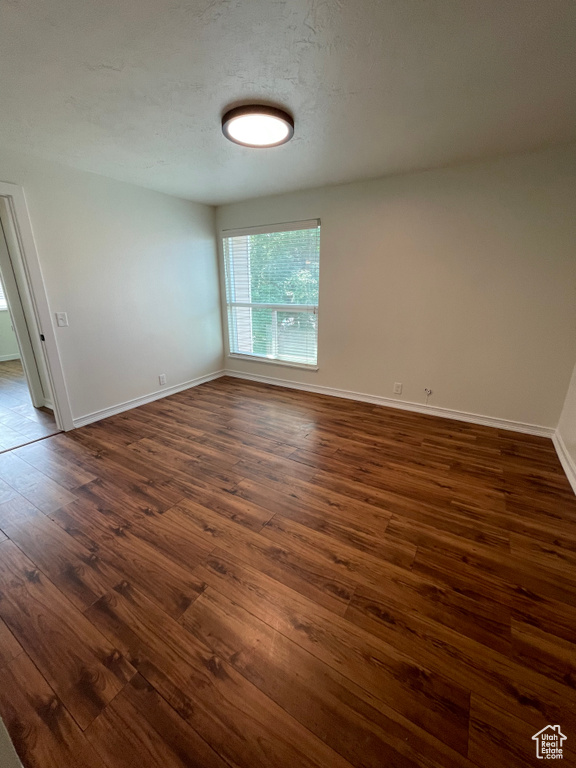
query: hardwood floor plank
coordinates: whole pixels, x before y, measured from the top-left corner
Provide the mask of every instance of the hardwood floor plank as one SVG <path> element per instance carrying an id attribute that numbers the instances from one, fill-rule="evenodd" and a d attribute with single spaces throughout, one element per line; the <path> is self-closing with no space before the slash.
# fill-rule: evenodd
<path id="1" fill-rule="evenodd" d="M 7 666 L 0 669 L 0 713 L 25 768 L 112 768 L 100 759 L 58 697 L 26 654 L 21 654 Z"/>
<path id="2" fill-rule="evenodd" d="M 309 510 L 312 514 L 325 513 L 327 520 L 329 515 L 334 514 L 334 522 L 354 527 L 368 535 L 378 535 L 384 533 L 391 516 L 389 511 L 381 507 L 320 487 L 314 483 L 291 475 L 282 482 L 273 483 L 260 480 L 242 479 L 234 490 L 235 495 L 254 501 L 271 509 L 288 517 L 291 510 Z M 275 490 L 274 496 L 270 492 L 271 487 Z M 275 505 L 276 495 L 279 499 Z"/>
<path id="3" fill-rule="evenodd" d="M 390 518 L 390 514 L 356 502 L 347 504 L 335 494 L 327 495 L 321 500 L 313 500 L 307 489 L 297 487 L 296 480 L 282 490 L 278 489 L 271 496 L 269 487 L 247 479 L 240 482 L 231 492 L 235 495 L 252 502 L 269 510 L 271 516 L 277 514 L 316 530 L 377 557 L 382 556 L 385 560 L 390 551 L 390 542 L 383 540 Z"/>
<path id="4" fill-rule="evenodd" d="M 576 573 L 572 573 L 569 568 L 563 567 L 536 570 L 528 559 L 474 545 L 467 547 L 445 547 L 440 551 L 419 547 L 414 562 L 414 569 L 436 579 L 453 585 L 460 581 L 468 580 L 488 583 L 493 582 L 495 586 L 494 592 L 498 592 L 497 584 L 530 590 L 535 594 L 571 604 L 576 586 Z"/>
<path id="5" fill-rule="evenodd" d="M 576 645 L 576 604 L 570 605 L 536 595 L 525 589 L 519 588 L 513 594 L 511 604 L 511 618 L 540 629 L 545 632 Z"/>
<path id="6" fill-rule="evenodd" d="M 536 730 L 533 726 L 518 719 L 505 710 L 496 707 L 481 697 L 473 695 L 471 706 L 470 735 L 470 759 L 481 768 L 492 768 L 496 765 L 505 765 L 511 768 L 523 768 L 537 763 L 535 742 L 531 739 Z M 561 762 L 569 764 L 576 763 L 576 754 L 567 741 L 563 745 L 564 754 Z"/>
<path id="7" fill-rule="evenodd" d="M 131 525 L 108 514 L 106 509 L 82 500 L 68 505 L 54 513 L 51 518 L 69 534 L 125 578 L 131 579 L 142 591 L 173 617 L 179 617 L 198 595 L 204 586 L 194 578 L 191 571 L 179 565 L 176 559 L 168 558 L 161 551 L 133 532 Z M 190 546 L 196 556 L 191 561 L 192 568 L 204 555 L 198 556 L 198 548 Z"/>
<path id="8" fill-rule="evenodd" d="M 95 493 L 99 492 L 103 499 L 108 489 L 112 486 L 116 494 L 122 491 L 130 498 L 132 504 L 136 504 L 144 511 L 150 508 L 163 511 L 178 501 L 182 496 L 171 488 L 168 481 L 160 481 L 146 475 L 139 474 L 108 458 L 104 449 L 95 449 L 91 451 L 76 442 L 76 438 L 57 436 L 51 439 L 51 444 L 57 452 L 73 465 L 94 473 L 97 477 L 92 482 L 82 486 L 87 492 L 91 490 Z"/>
<path id="9" fill-rule="evenodd" d="M 21 653 L 23 652 L 23 649 L 5 623 L 1 618 L 0 620 L 0 668 L 7 665 Z"/>
<path id="10" fill-rule="evenodd" d="M 344 626 L 316 620 L 308 615 L 291 617 L 297 626 L 306 627 L 309 641 L 326 647 L 313 654 L 258 618 L 235 601 L 209 587 L 181 619 L 185 627 L 315 733 L 322 734 L 330 730 L 330 720 L 340 739 L 330 744 L 354 764 L 357 747 L 351 733 L 360 733 L 356 738 L 362 744 L 366 739 L 366 730 L 358 727 L 356 711 L 364 707 L 359 703 L 344 705 L 344 701 L 370 701 L 377 707 L 372 697 L 383 702 L 461 754 L 466 754 L 468 735 L 468 712 L 469 694 L 411 662 L 389 646 L 368 642 L 358 654 L 354 632 L 346 633 Z M 329 656 L 333 663 L 331 668 L 319 659 L 320 655 Z M 370 663 L 362 665 L 357 662 L 363 653 Z M 319 721 L 315 719 L 317 712 L 327 719 Z M 299 670 L 297 680 L 292 675 L 293 669 Z M 373 758 L 373 765 L 378 764 L 377 752 Z M 371 695 L 363 695 L 357 684 Z"/>
<path id="11" fill-rule="evenodd" d="M 11 451 L 22 423 L 27 434 L 41 433 L 49 417 L 22 399 L 9 376 L 6 400 L 0 402 L 0 454 L 0 707 L 27 768 L 99 768 L 213 766 L 300 768 L 486 768 L 493 765 L 526 766 L 536 759 L 532 735 L 550 722 L 568 730 L 576 717 L 576 501 L 550 439 L 225 377 L 72 431 Z"/>
<path id="12" fill-rule="evenodd" d="M 12 453 L 17 457 L 55 481 L 59 485 L 71 492 L 77 488 L 96 479 L 96 475 L 85 470 L 81 467 L 72 465 L 60 457 L 58 453 L 54 451 L 51 442 L 41 441 L 17 449 Z"/>
<path id="13" fill-rule="evenodd" d="M 133 768 L 136 764 L 140 768 L 225 768 L 230 764 L 217 755 L 208 745 L 164 700 L 146 680 L 136 674 L 127 686 L 87 729 L 86 736 L 108 764 L 120 768 Z"/>
<path id="14" fill-rule="evenodd" d="M 386 616 L 386 606 L 391 605 L 402 610 L 408 608 L 420 615 L 457 631 L 464 636 L 477 641 L 506 654 L 510 652 L 510 623 L 511 609 L 509 605 L 496 602 L 463 584 L 455 589 L 439 583 L 416 572 L 391 572 L 387 580 L 377 588 L 360 586 L 356 590 L 350 607 L 379 616 L 381 609 Z"/>
<path id="15" fill-rule="evenodd" d="M 82 500 L 70 508 L 64 508 L 53 515 L 54 520 L 67 521 L 72 514 L 80 515 L 79 520 L 86 534 L 91 531 L 95 538 L 87 539 L 91 550 L 99 549 L 98 541 L 100 536 L 109 537 L 112 533 L 120 550 L 128 545 L 127 539 L 130 539 L 130 549 L 139 546 L 142 554 L 147 553 L 151 559 L 157 559 L 161 564 L 166 562 L 166 558 L 173 562 L 167 567 L 168 571 L 178 572 L 186 584 L 190 573 L 195 566 L 202 563 L 213 548 L 212 544 L 200 538 L 188 518 L 174 507 L 163 514 L 149 510 L 145 513 L 138 509 L 132 509 L 120 500 L 111 507 Z M 90 529 L 86 525 L 86 516 L 92 525 Z M 79 530 L 72 525 L 72 530 L 79 534 Z M 138 545 L 131 537 L 143 543 Z M 158 557 L 152 555 L 153 550 L 158 553 Z M 86 514 L 82 515 L 80 510 L 85 510 Z M 188 570 L 185 575 L 181 568 Z"/>
<path id="16" fill-rule="evenodd" d="M 572 578 L 576 578 L 576 536 L 555 535 L 556 531 L 550 531 L 548 537 L 540 535 L 537 537 L 515 533 L 510 533 L 511 551 L 515 558 L 523 559 L 536 565 L 547 572 L 559 572 Z"/>
<path id="17" fill-rule="evenodd" d="M 191 486 L 186 493 L 187 501 L 191 501 L 207 509 L 244 527 L 257 532 L 270 520 L 274 513 L 268 509 L 238 496 L 232 491 L 228 493 L 211 486 L 202 487 L 196 486 Z"/>
<path id="18" fill-rule="evenodd" d="M 216 550 L 208 559 L 205 566 L 198 569 L 197 574 L 207 585 L 219 591 L 335 669 L 345 675 L 348 668 L 350 679 L 369 690 L 378 698 L 382 698 L 378 691 L 378 682 L 386 667 L 377 661 L 378 656 L 390 652 L 390 646 L 378 644 L 376 636 L 362 629 L 359 625 L 320 607 L 316 603 L 248 566 L 233 554 L 225 554 Z M 406 668 L 401 659 L 398 667 L 391 666 L 392 675 L 401 680 Z M 410 601 L 407 594 L 405 600 L 399 599 L 399 605 Z M 401 644 L 394 645 L 403 654 Z M 354 595 L 352 606 L 358 602 Z M 414 655 L 405 658 L 418 660 Z M 415 672 L 411 677 L 415 679 L 419 676 Z M 465 683 L 461 690 L 469 690 Z"/>
<path id="19" fill-rule="evenodd" d="M 155 607 L 125 581 L 87 610 L 86 615 L 110 640 L 120 647 L 142 675 L 219 755 L 233 764 L 250 768 L 267 768 L 271 765 L 288 768 L 294 765 L 306 767 L 331 765 L 340 768 L 350 765 L 221 659 L 213 654 L 210 648 L 194 639 L 186 629 Z"/>
<path id="20" fill-rule="evenodd" d="M 247 454 L 247 449 L 255 449 L 259 455 L 266 454 L 288 457 L 294 450 L 294 446 L 265 437 L 261 437 L 237 430 L 227 425 L 225 426 L 217 424 L 206 427 L 201 435 L 193 438 L 196 442 L 210 444 L 223 450 L 237 452 L 238 457 L 244 458 Z M 255 455 L 252 451 L 249 455 Z"/>
<path id="21" fill-rule="evenodd" d="M 550 632 L 544 631 L 529 624 L 513 618 L 511 623 L 512 641 L 512 648 L 515 659 L 520 661 L 530 668 L 535 668 L 550 678 L 573 689 L 576 689 L 576 644 L 555 635 L 553 625 L 549 628 Z"/>
<path id="22" fill-rule="evenodd" d="M 49 512 L 74 500 L 75 496 L 64 488 L 41 473 L 31 468 L 29 464 L 17 457 L 13 452 L 0 454 L 0 478 L 12 487 L 18 493 L 44 512 Z"/>
<path id="23" fill-rule="evenodd" d="M 262 528 L 262 535 L 270 540 L 299 552 L 315 556 L 320 562 L 325 562 L 333 568 L 355 582 L 371 585 L 380 585 L 387 577 L 389 572 L 388 563 L 404 568 L 410 568 L 416 554 L 416 546 L 385 541 L 379 558 L 357 550 L 330 537 L 277 515 Z"/>
<path id="24" fill-rule="evenodd" d="M 471 494 L 481 503 L 489 503 L 494 500 L 505 500 L 502 491 L 485 484 L 473 482 L 470 478 L 466 480 L 438 478 L 435 472 L 429 470 L 419 471 L 407 468 L 403 468 L 399 465 L 386 467 L 389 471 L 385 473 L 378 467 L 367 468 L 360 460 L 356 465 L 342 458 L 320 456 L 299 449 L 290 456 L 291 461 L 298 462 L 318 471 L 328 472 L 381 490 L 394 492 L 414 500 L 424 497 L 438 504 L 445 503 L 451 499 L 467 499 Z"/>
<path id="25" fill-rule="evenodd" d="M 308 596 L 337 613 L 344 613 L 356 585 L 354 581 L 345 577 L 334 567 L 325 563 L 310 549 L 301 548 L 297 551 L 292 547 L 281 547 L 260 534 L 249 530 L 230 522 L 207 509 L 187 500 L 176 506 L 186 515 L 190 524 L 196 526 L 197 534 L 203 537 L 215 547 L 238 555 L 247 563 L 256 567 L 264 573 Z"/>
<path id="26" fill-rule="evenodd" d="M 116 648 L 109 643 L 84 616 L 71 605 L 33 563 L 20 552 L 12 542 L 8 541 L 0 544 L 0 616 L 49 683 L 81 728 L 85 728 L 121 689 L 134 673 L 134 669 Z"/>
<path id="27" fill-rule="evenodd" d="M 200 478 L 202 488 L 207 484 L 212 484 L 217 487 L 232 488 L 243 478 L 235 469 L 237 462 L 214 462 L 205 458 L 196 458 L 175 449 L 161 445 L 153 440 L 144 439 L 130 445 L 130 450 L 141 458 L 150 461 L 166 470 L 171 468 L 176 478 L 193 486 L 197 484 L 195 479 Z"/>
<path id="28" fill-rule="evenodd" d="M 11 540 L 51 581 L 79 610 L 83 610 L 104 594 L 121 578 L 120 574 L 100 559 L 97 554 L 84 547 L 55 523 L 22 498 L 0 505 L 0 524 L 9 534 Z"/>
<path id="29" fill-rule="evenodd" d="M 474 532 L 469 536 L 462 529 L 458 532 L 443 530 L 435 525 L 427 524 L 422 517 L 418 520 L 396 514 L 392 516 L 386 531 L 387 537 L 430 549 L 446 549 L 459 547 L 464 550 L 477 544 L 487 546 L 492 551 L 501 550 L 504 557 L 510 553 L 510 535 L 506 532 L 501 532 L 498 528 L 491 526 L 474 526 Z"/>
<path id="30" fill-rule="evenodd" d="M 174 437 L 168 433 L 159 433 L 152 438 L 145 438 L 131 445 L 132 450 L 144 449 L 161 458 L 165 461 L 181 462 L 184 467 L 190 462 L 203 466 L 207 464 L 217 466 L 226 471 L 233 470 L 239 459 L 228 451 L 222 451 L 201 442 Z"/>
<path id="31" fill-rule="evenodd" d="M 576 692 L 568 686 L 559 684 L 534 669 L 529 669 L 510 657 L 468 638 L 456 631 L 387 602 L 380 595 L 377 601 L 372 595 L 368 600 L 358 601 L 355 596 L 345 617 L 401 650 L 431 669 L 436 670 L 456 682 L 536 727 L 544 720 L 550 722 L 576 716 Z"/>

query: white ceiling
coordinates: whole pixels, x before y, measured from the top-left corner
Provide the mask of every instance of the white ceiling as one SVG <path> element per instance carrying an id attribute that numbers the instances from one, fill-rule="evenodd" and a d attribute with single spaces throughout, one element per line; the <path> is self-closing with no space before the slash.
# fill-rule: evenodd
<path id="1" fill-rule="evenodd" d="M 198 201 L 214 203 L 425 168 L 576 140 L 576 2 L 572 0 L 1 0 L 0 5 L 0 145 Z M 252 100 L 270 101 L 288 107 L 295 117 L 295 138 L 286 146 L 267 150 L 242 148 L 223 139 L 219 120 L 226 106 Z"/>

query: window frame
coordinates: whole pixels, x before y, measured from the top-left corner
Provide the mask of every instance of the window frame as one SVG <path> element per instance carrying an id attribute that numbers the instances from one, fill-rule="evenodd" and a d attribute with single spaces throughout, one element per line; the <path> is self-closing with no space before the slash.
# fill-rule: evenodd
<path id="1" fill-rule="evenodd" d="M 225 337 L 226 358 L 242 360 L 278 366 L 301 369 L 314 372 L 319 370 L 319 350 L 317 344 L 317 356 L 315 364 L 300 363 L 295 361 L 285 360 L 252 354 L 246 354 L 232 351 L 230 345 L 230 316 L 229 309 L 235 307 L 243 307 L 257 309 L 271 309 L 277 311 L 289 311 L 310 312 L 319 317 L 319 297 L 318 304 L 285 304 L 241 302 L 228 302 L 227 295 L 227 273 L 225 240 L 232 237 L 304 230 L 305 229 L 320 229 L 321 223 L 319 218 L 297 221 L 229 229 L 222 229 L 220 233 L 221 262 L 222 272 L 222 288 L 224 325 L 226 330 Z"/>

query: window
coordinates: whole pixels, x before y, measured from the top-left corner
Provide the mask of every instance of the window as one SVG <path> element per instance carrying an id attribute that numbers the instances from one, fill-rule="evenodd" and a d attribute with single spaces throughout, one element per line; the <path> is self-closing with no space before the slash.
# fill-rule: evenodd
<path id="1" fill-rule="evenodd" d="M 8 309 L 6 300 L 3 288 L 1 281 L 0 282 L 0 311 Z"/>
<path id="2" fill-rule="evenodd" d="M 317 220 L 259 228 L 225 231 L 223 237 L 230 354 L 307 366 L 316 366 L 317 360 L 319 268 L 320 224 Z"/>

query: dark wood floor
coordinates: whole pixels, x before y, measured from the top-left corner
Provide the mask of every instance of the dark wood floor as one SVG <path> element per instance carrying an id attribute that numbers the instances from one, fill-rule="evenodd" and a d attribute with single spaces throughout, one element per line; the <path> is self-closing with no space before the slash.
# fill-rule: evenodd
<path id="1" fill-rule="evenodd" d="M 59 432 L 52 412 L 45 408 L 35 408 L 32 404 L 27 383 L 20 360 L 0 361 L 0 452 L 6 451 L 52 434 Z"/>
<path id="2" fill-rule="evenodd" d="M 548 724 L 560 724 L 565 735 L 565 764 L 573 764 L 576 744 L 576 502 L 549 440 L 230 379 L 221 379 L 67 434 L 61 434 L 0 456 L 0 711 L 27 768 L 225 767 L 266 768 L 524 767 L 537 763 L 532 735 Z"/>

